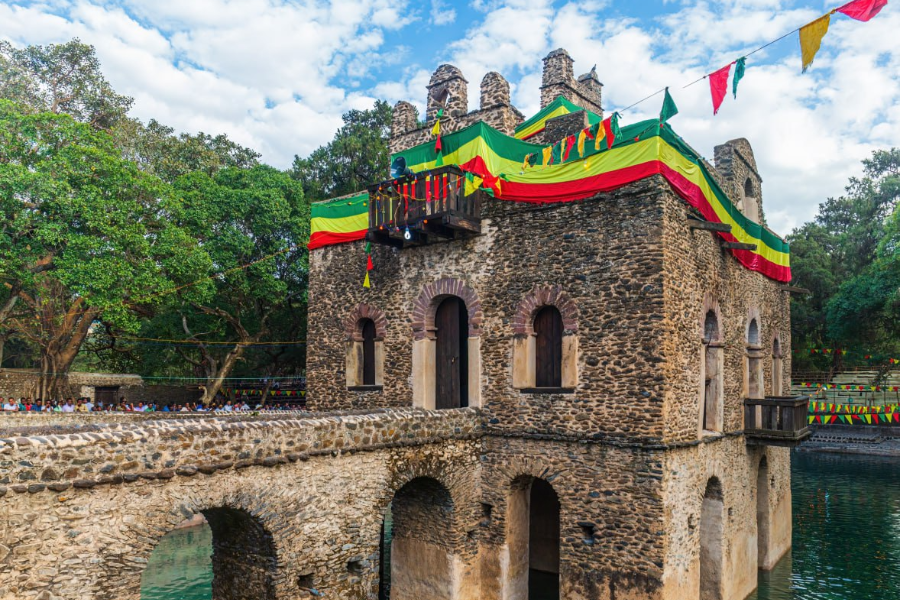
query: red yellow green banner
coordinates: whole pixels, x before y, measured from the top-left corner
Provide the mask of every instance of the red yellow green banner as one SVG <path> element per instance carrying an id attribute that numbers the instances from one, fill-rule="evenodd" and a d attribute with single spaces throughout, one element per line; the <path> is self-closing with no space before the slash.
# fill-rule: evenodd
<path id="1" fill-rule="evenodd" d="M 506 135 L 481 122 L 442 137 L 442 150 L 436 151 L 433 143 L 428 142 L 398 153 L 413 172 L 422 173 L 446 164 L 456 164 L 485 190 L 498 199 L 543 204 L 574 201 L 616 189 L 654 175 L 661 175 L 678 195 L 700 212 L 707 221 L 731 224 L 731 232 L 718 234 L 726 241 L 756 245 L 756 250 L 735 249 L 729 250 L 741 264 L 778 281 L 790 281 L 789 246 L 785 241 L 764 227 L 746 218 L 731 202 L 713 178 L 702 158 L 666 125 L 654 119 L 621 128 L 611 148 L 607 143 L 582 143 L 575 149 L 564 139 L 551 146 L 569 148 L 568 159 L 560 152 L 546 152 L 547 147 L 528 143 Z M 367 195 L 363 194 L 313 205 L 310 248 L 364 238 L 367 225 Z"/>
<path id="2" fill-rule="evenodd" d="M 558 96 L 556 99 L 531 118 L 525 121 L 516 127 L 514 133 L 515 138 L 521 140 L 526 140 L 545 130 L 547 120 L 582 110 L 585 110 L 576 105 L 563 96 Z M 592 125 L 601 121 L 600 116 L 590 111 L 585 111 L 587 115 L 589 124 Z"/>
<path id="3" fill-rule="evenodd" d="M 311 205 L 311 234 L 308 248 L 313 249 L 328 245 L 360 240 L 364 238 L 368 227 L 368 192 L 362 192 L 357 194 Z"/>

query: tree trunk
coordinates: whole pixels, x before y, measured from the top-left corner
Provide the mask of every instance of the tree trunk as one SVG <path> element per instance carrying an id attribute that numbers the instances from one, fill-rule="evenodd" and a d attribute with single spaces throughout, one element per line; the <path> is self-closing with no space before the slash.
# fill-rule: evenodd
<path id="1" fill-rule="evenodd" d="M 226 378 L 243 354 L 244 348 L 244 344 L 238 344 L 229 353 L 216 373 L 207 378 L 206 390 L 202 399 L 205 405 L 213 400 L 221 389 L 225 378 Z"/>

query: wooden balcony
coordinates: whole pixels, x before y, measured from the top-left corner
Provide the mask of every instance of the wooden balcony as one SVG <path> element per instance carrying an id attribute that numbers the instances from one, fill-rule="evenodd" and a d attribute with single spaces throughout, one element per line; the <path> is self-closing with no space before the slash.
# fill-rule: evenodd
<path id="1" fill-rule="evenodd" d="M 466 195 L 465 174 L 457 166 L 445 166 L 430 171 L 383 182 L 369 186 L 369 224 L 366 239 L 375 243 L 385 244 L 401 248 L 449 240 L 469 238 L 481 233 L 481 208 L 485 193 L 479 190 Z"/>
<path id="2" fill-rule="evenodd" d="M 801 443 L 811 435 L 807 425 L 807 417 L 809 396 L 793 396 L 791 397 L 767 397 L 763 399 L 744 399 L 745 411 L 744 432 L 748 443 L 765 445 L 793 447 Z"/>

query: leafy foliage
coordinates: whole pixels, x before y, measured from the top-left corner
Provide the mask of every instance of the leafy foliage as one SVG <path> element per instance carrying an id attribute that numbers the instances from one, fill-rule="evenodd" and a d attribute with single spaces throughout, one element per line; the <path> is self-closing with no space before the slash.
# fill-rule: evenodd
<path id="1" fill-rule="evenodd" d="M 846 196 L 831 198 L 821 205 L 817 218 L 795 231 L 790 237 L 794 282 L 813 291 L 809 298 L 796 298 L 792 304 L 792 332 L 798 368 L 825 367 L 829 365 L 815 363 L 804 350 L 813 347 L 835 347 L 854 350 L 857 357 L 863 352 L 886 356 L 900 350 L 900 224 L 897 207 L 900 202 L 900 149 L 875 151 L 871 158 L 863 161 L 864 177 L 850 179 Z M 841 360 L 841 355 L 835 354 L 833 360 Z"/>
<path id="2" fill-rule="evenodd" d="M 99 63 L 93 47 L 82 43 L 77 38 L 64 44 L 36 45 L 17 50 L 8 42 L 0 41 L 0 97 L 31 107 L 35 110 L 69 115 L 76 120 L 101 129 L 108 129 L 124 118 L 133 103 L 133 99 L 116 93 L 100 72 Z"/>
<path id="3" fill-rule="evenodd" d="M 368 184 L 388 178 L 390 154 L 387 143 L 390 132 L 392 110 L 389 103 L 378 100 L 371 110 L 351 110 L 343 115 L 344 124 L 330 143 L 317 149 L 304 159 L 295 156 L 292 171 L 293 176 L 301 182 L 306 197 L 312 201 L 343 195 L 363 190 Z"/>

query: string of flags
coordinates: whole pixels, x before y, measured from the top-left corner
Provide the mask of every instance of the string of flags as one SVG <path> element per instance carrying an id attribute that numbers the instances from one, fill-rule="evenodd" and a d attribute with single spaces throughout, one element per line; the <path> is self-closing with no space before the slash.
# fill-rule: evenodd
<path id="1" fill-rule="evenodd" d="M 798 31 L 801 51 L 802 70 L 804 74 L 812 64 L 830 24 L 831 14 L 840 13 L 858 21 L 867 22 L 877 15 L 888 2 L 888 0 L 854 0 L 830 11 L 821 17 L 791 32 L 750 52 L 715 71 L 704 76 L 709 82 L 714 116 L 718 112 L 727 94 L 729 76 L 733 66 L 732 93 L 736 100 L 738 84 L 745 75 L 747 57 Z M 686 86 L 694 85 L 698 80 Z"/>
<path id="2" fill-rule="evenodd" d="M 576 134 L 569 135 L 554 143 L 543 148 L 541 153 L 530 153 L 525 156 L 522 166 L 522 171 L 539 166 L 546 167 L 555 164 L 560 164 L 569 160 L 572 155 L 572 149 L 575 148 L 579 159 L 585 157 L 585 146 L 588 140 L 592 140 L 596 152 L 610 149 L 621 136 L 621 130 L 619 124 L 619 112 L 614 112 L 610 117 L 583 129 Z"/>
<path id="3" fill-rule="evenodd" d="M 269 390 L 268 396 L 279 397 L 304 397 L 307 391 L 303 390 Z M 235 397 L 248 396 L 262 396 L 264 390 L 258 389 L 236 389 L 232 390 Z"/>
<path id="4" fill-rule="evenodd" d="M 810 402 L 808 412 L 814 413 L 853 414 L 873 414 L 900 413 L 900 404 L 892 404 L 871 406 L 821 402 Z"/>
<path id="5" fill-rule="evenodd" d="M 801 382 L 798 387 L 818 389 L 852 391 L 875 391 L 900 392 L 900 386 L 886 386 L 855 384 L 840 384 Z"/>
<path id="6" fill-rule="evenodd" d="M 843 356 L 850 354 L 857 354 L 846 349 L 836 348 L 809 348 L 809 355 L 835 355 L 839 354 Z M 885 358 L 883 355 L 864 354 L 863 357 L 866 360 L 870 360 L 887 362 L 889 364 L 900 364 L 900 358 L 890 357 Z"/>

